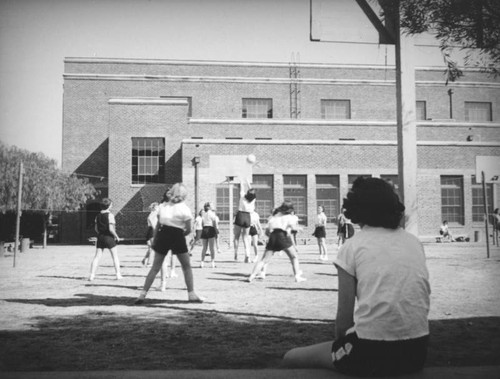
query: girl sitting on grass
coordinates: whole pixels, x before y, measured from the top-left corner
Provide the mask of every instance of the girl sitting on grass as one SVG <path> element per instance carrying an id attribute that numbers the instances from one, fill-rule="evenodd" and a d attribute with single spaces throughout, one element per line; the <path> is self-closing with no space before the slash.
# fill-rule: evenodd
<path id="1" fill-rule="evenodd" d="M 425 363 L 429 333 L 428 319 L 430 287 L 423 246 L 416 237 L 398 226 L 405 210 L 393 189 L 386 181 L 376 178 L 358 178 L 344 201 L 345 215 L 362 228 L 361 232 L 346 241 L 339 251 L 335 264 L 338 271 L 338 304 L 336 322 L 336 340 L 293 349 L 284 355 L 284 364 L 290 367 L 311 367 L 336 369 L 344 374 L 362 376 L 391 376 L 407 374 L 421 370 Z"/>

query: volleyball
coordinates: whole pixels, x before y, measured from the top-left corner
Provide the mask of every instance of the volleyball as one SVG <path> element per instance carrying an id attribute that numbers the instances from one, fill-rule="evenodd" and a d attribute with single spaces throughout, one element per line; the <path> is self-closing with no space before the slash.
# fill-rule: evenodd
<path id="1" fill-rule="evenodd" d="M 251 164 L 254 164 L 256 161 L 256 156 L 253 154 L 249 154 L 247 157 L 247 162 Z"/>

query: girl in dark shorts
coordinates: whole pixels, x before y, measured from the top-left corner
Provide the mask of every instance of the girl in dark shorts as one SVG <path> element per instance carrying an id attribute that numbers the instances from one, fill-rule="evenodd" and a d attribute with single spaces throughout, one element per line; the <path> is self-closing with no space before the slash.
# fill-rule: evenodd
<path id="1" fill-rule="evenodd" d="M 251 239 L 251 243 L 253 247 L 254 251 L 254 258 L 250 261 L 252 262 L 256 262 L 258 258 L 258 248 L 259 236 L 264 233 L 260 222 L 260 217 L 258 213 L 254 211 L 254 212 L 251 213 L 251 224 L 250 228 L 249 233 Z"/>
<path id="2" fill-rule="evenodd" d="M 284 250 L 291 262 L 296 282 L 301 282 L 307 280 L 302 277 L 302 273 L 299 267 L 299 260 L 295 253 L 294 246 L 289 233 L 295 222 L 291 214 L 293 210 L 293 206 L 291 202 L 285 201 L 281 206 L 274 210 L 273 214 L 268 221 L 266 232 L 269 238 L 265 248 L 264 255 L 255 265 L 251 275 L 249 276 L 248 281 L 251 282 L 259 275 L 263 280 L 266 274 L 262 275 L 263 268 L 268 265 L 275 252 Z"/>
<path id="3" fill-rule="evenodd" d="M 344 200 L 345 216 L 361 226 L 361 232 L 348 239 L 340 249 L 335 264 L 338 270 L 338 301 L 336 323 L 336 340 L 293 349 L 284 355 L 285 366 L 299 368 L 331 368 L 348 375 L 385 377 L 408 374 L 421 370 L 425 364 L 429 331 L 428 320 L 430 287 L 423 246 L 417 238 L 398 226 L 405 208 L 389 183 L 381 179 L 359 177 Z"/>
<path id="4" fill-rule="evenodd" d="M 338 239 L 338 246 L 340 247 L 346 240 L 347 239 L 351 238 L 354 234 L 354 228 L 352 224 L 350 219 L 346 218 L 344 214 L 345 210 L 346 209 L 342 209 L 342 210 L 338 217 L 338 227 L 337 231 Z"/>
<path id="5" fill-rule="evenodd" d="M 112 256 L 113 261 L 116 274 L 116 279 L 122 279 L 122 276 L 120 272 L 120 266 L 117 249 L 117 242 L 121 240 L 116 233 L 114 216 L 110 211 L 113 202 L 108 198 L 103 198 L 100 205 L 101 211 L 95 220 L 95 230 L 98 234 L 96 244 L 96 252 L 91 264 L 91 270 L 89 280 L 93 281 L 95 277 L 96 271 L 103 253 L 104 249 L 109 249 Z"/>
<path id="6" fill-rule="evenodd" d="M 148 227 L 146 235 L 147 251 L 141 263 L 144 265 L 150 266 L 152 261 L 151 246 L 152 243 L 154 230 L 158 219 L 157 214 L 158 209 L 159 205 L 157 202 L 152 202 L 149 207 L 150 212 L 147 219 L 147 223 Z"/>
<path id="7" fill-rule="evenodd" d="M 217 222 L 217 218 L 211 207 L 211 204 L 208 202 L 204 204 L 204 211 L 202 215 L 202 230 L 201 237 L 203 245 L 201 256 L 200 268 L 201 266 L 203 269 L 205 256 L 208 248 L 210 248 L 211 263 L 211 267 L 215 269 L 215 240 L 217 236 L 217 231 L 218 227 Z"/>
<path id="8" fill-rule="evenodd" d="M 142 290 L 135 304 L 140 304 L 144 303 L 146 295 L 162 266 L 166 256 L 169 251 L 177 257 L 181 264 L 188 293 L 188 302 L 200 302 L 204 301 L 194 293 L 194 286 L 192 270 L 186 240 L 186 236 L 191 233 L 192 214 L 190 208 L 186 205 L 185 200 L 187 196 L 187 188 L 181 183 L 175 183 L 165 196 L 170 201 L 161 203 L 158 212 L 158 222 L 154 231 L 153 244 L 153 249 L 155 253 L 153 264 L 147 276 Z"/>
<path id="9" fill-rule="evenodd" d="M 190 243 L 190 245 L 189 254 L 192 255 L 192 252 L 198 241 L 200 241 L 203 227 L 202 224 L 202 218 L 203 210 L 200 210 L 197 217 L 195 219 L 193 225 L 194 231 L 194 235 Z"/>
<path id="10" fill-rule="evenodd" d="M 250 183 L 247 179 L 242 179 L 240 186 L 240 198 L 239 209 L 236 215 L 234 223 L 234 260 L 238 261 L 238 249 L 240 236 L 242 237 L 245 251 L 245 263 L 250 262 L 250 238 L 249 231 L 251 224 L 251 213 L 255 211 L 256 193 L 255 189 L 251 188 Z"/>
<path id="11" fill-rule="evenodd" d="M 316 237 L 319 249 L 320 256 L 319 259 L 322 260 L 328 260 L 327 254 L 326 241 L 326 228 L 327 218 L 324 212 L 324 207 L 320 205 L 318 208 L 317 220 L 315 225 L 315 229 L 313 235 Z"/>

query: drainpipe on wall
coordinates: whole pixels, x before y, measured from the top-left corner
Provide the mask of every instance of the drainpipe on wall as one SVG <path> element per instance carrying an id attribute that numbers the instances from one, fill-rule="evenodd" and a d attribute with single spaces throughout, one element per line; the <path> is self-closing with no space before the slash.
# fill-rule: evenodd
<path id="1" fill-rule="evenodd" d="M 453 91 L 454 90 L 450 89 L 446 92 L 448 92 L 449 98 L 449 118 L 452 119 L 453 119 L 453 110 L 452 99 Z"/>

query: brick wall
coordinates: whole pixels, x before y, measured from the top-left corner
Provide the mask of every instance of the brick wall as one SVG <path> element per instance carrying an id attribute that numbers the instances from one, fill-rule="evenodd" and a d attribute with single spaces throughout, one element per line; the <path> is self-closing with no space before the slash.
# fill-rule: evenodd
<path id="1" fill-rule="evenodd" d="M 168 184 L 183 180 L 194 192 L 194 170 L 191 163 L 192 156 L 200 156 L 200 203 L 215 200 L 215 185 L 207 185 L 209 172 L 207 163 L 209 155 L 256 154 L 261 165 L 254 173 L 274 175 L 274 205 L 283 201 L 283 175 L 307 175 L 308 219 L 313 221 L 316 210 L 315 174 L 339 175 L 341 198 L 348 190 L 348 175 L 370 174 L 377 176 L 397 173 L 394 70 L 390 67 L 337 66 L 331 65 L 301 65 L 299 78 L 301 113 L 300 120 L 290 120 L 290 101 L 289 68 L 287 64 L 234 63 L 89 59 L 66 59 L 65 66 L 63 120 L 63 170 L 102 177 L 97 185 L 113 199 L 120 235 L 141 238 L 145 231 L 147 208 L 152 201 L 158 201 Z M 416 73 L 416 99 L 426 101 L 428 118 L 440 120 L 449 118 L 449 102 L 448 89 L 453 88 L 453 121 L 427 121 L 418 124 L 418 193 L 420 234 L 435 234 L 441 220 L 440 175 L 464 175 L 464 204 L 466 224 L 456 229 L 470 234 L 479 226 L 471 222 L 471 196 L 470 179 L 474 172 L 476 155 L 499 155 L 500 78 L 489 78 L 476 71 L 469 71 L 459 82 L 444 86 L 442 70 L 421 70 Z M 131 137 L 165 137 L 166 143 L 165 184 L 138 186 L 131 184 Z M 241 120 L 242 97 L 272 98 L 274 119 L 270 120 Z M 341 121 L 320 120 L 320 99 L 351 99 L 351 120 Z M 464 123 L 464 101 L 492 101 L 493 123 Z M 146 101 L 163 97 L 192 97 L 192 118 L 188 118 L 188 105 L 159 105 Z M 142 99 L 143 103 L 114 102 L 110 99 Z M 187 201 L 194 210 L 194 193 Z M 439 141 L 434 144 L 426 144 L 422 141 Z M 311 225 L 303 233 L 309 236 Z M 496 187 L 495 200 L 500 198 Z M 189 141 L 193 136 L 203 139 Z M 342 143 L 342 139 L 356 140 Z M 258 141 L 264 138 L 272 141 Z"/>

